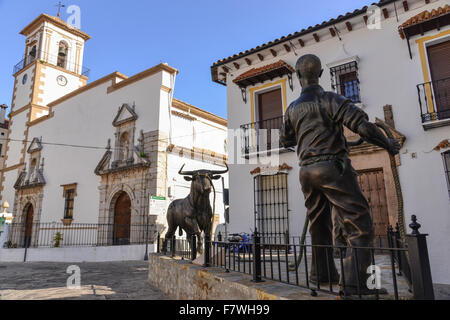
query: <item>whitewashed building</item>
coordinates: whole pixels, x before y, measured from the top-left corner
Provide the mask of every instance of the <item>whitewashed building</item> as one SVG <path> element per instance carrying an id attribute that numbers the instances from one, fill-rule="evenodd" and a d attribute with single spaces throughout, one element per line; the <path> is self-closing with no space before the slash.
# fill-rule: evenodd
<path id="1" fill-rule="evenodd" d="M 324 89 L 342 94 L 359 104 L 369 115 L 372 121 L 383 122 L 389 126 L 402 147 L 397 163 L 404 200 L 405 224 L 409 224 L 412 215 L 417 215 L 422 226 L 421 232 L 430 234 L 428 241 L 434 282 L 449 284 L 450 247 L 446 244 L 450 241 L 450 144 L 450 9 L 448 0 L 419 0 L 397 1 L 386 0 L 371 8 L 366 7 L 310 27 L 216 62 L 211 68 L 213 81 L 227 87 L 229 129 L 242 130 L 243 139 L 235 142 L 234 152 L 229 154 L 231 166 L 230 177 L 230 232 L 251 232 L 256 226 L 263 236 L 301 235 L 306 214 L 303 195 L 300 188 L 298 158 L 292 150 L 281 150 L 279 164 L 263 164 L 266 155 L 260 151 L 280 149 L 262 129 L 280 129 L 282 117 L 289 104 L 299 97 L 301 89 L 294 70 L 297 59 L 304 54 L 315 54 L 321 58 L 324 69 L 321 84 Z M 361 186 L 371 205 L 377 236 L 381 239 L 386 236 L 387 227 L 398 222 L 398 200 L 388 153 L 374 146 L 364 144 L 351 150 L 351 157 L 354 167 L 360 174 Z M 358 139 L 349 133 L 349 140 Z M 230 134 L 229 145 L 234 137 Z"/>
<path id="2" fill-rule="evenodd" d="M 28 245 L 35 247 L 55 245 L 54 237 L 58 231 L 63 239 L 59 246 L 81 245 L 142 244 L 146 233 L 147 217 L 150 213 L 151 242 L 155 239 L 155 231 L 164 231 L 164 212 L 149 212 L 150 197 L 154 196 L 171 200 L 189 195 L 189 183 L 177 174 L 182 165 L 186 164 L 185 170 L 206 169 L 224 170 L 226 159 L 227 120 L 173 98 L 175 78 L 179 71 L 163 62 L 130 78 L 116 71 L 87 85 L 88 69 L 83 66 L 84 42 L 90 39 L 89 35 L 67 24 L 62 19 L 42 14 L 20 33 L 26 37 L 24 60 L 13 68 L 15 80 L 4 168 L 1 172 L 1 200 L 10 202 L 16 228 L 12 225 L 10 247 L 21 247 Z M 217 181 L 216 224 L 223 218 L 222 183 Z"/>
<path id="3" fill-rule="evenodd" d="M 6 154 L 6 149 L 5 144 L 6 146 L 7 137 L 9 126 L 9 121 L 6 117 L 7 107 L 6 105 L 0 105 L 0 171 L 3 167 L 3 160 Z"/>

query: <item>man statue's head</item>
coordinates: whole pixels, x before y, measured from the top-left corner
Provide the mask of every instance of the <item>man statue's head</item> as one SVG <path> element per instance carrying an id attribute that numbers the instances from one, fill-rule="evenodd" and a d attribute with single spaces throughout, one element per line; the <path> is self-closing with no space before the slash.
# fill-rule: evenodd
<path id="1" fill-rule="evenodd" d="M 319 83 L 319 79 L 322 75 L 323 71 L 321 61 L 316 55 L 311 54 L 307 54 L 299 58 L 296 65 L 296 72 L 299 79 L 302 87 L 306 87 L 310 85 L 317 84 Z"/>

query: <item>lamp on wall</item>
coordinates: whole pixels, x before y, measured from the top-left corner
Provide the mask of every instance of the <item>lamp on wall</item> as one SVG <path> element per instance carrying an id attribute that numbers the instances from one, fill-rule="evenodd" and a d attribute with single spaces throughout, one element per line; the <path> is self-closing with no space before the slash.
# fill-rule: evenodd
<path id="1" fill-rule="evenodd" d="M 244 103 L 247 103 L 247 91 L 245 87 L 241 87 L 240 90 L 241 88 L 241 92 Z"/>
<path id="2" fill-rule="evenodd" d="M 289 86 L 292 92 L 294 89 L 293 77 L 292 74 L 288 74 L 287 77 L 288 75 L 288 80 Z"/>

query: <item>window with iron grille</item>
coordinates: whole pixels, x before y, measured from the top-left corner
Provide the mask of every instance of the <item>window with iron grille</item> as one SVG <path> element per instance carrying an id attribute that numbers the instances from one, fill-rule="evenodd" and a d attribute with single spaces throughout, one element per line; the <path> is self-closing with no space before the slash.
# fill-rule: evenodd
<path id="1" fill-rule="evenodd" d="M 356 61 L 352 61 L 352 62 L 334 67 L 330 69 L 331 73 L 332 89 L 337 93 L 346 97 L 351 100 L 355 103 L 361 103 L 360 92 L 360 82 L 358 76 L 358 65 Z"/>
<path id="2" fill-rule="evenodd" d="M 255 225 L 261 236 L 261 240 L 266 243 L 279 244 L 285 244 L 289 236 L 289 219 L 288 196 L 288 175 L 284 173 L 280 173 L 272 176 L 259 176 L 254 178 Z"/>
<path id="3" fill-rule="evenodd" d="M 448 152 L 443 153 L 444 165 L 446 178 L 447 180 L 449 196 L 450 198 L 450 151 L 446 151 Z"/>
<path id="4" fill-rule="evenodd" d="M 74 200 L 75 198 L 75 190 L 73 189 L 69 189 L 71 190 L 67 190 L 65 194 L 65 204 L 64 219 L 73 219 Z"/>

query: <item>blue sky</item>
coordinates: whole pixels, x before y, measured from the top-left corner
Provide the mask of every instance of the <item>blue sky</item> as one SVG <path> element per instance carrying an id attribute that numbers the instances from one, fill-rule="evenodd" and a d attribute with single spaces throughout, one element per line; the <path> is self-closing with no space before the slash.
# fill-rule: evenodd
<path id="1" fill-rule="evenodd" d="M 92 70 L 89 81 L 93 81 L 114 71 L 118 71 L 130 76 L 161 62 L 165 62 L 181 71 L 177 79 L 175 97 L 226 118 L 226 88 L 211 81 L 210 66 L 216 61 L 326 20 L 370 4 L 369 0 L 342 0 L 338 1 L 324 0 L 278 0 L 274 1 L 262 0 L 230 0 L 226 1 L 206 0 L 187 1 L 183 0 L 159 1 L 127 0 L 129 1 L 83 0 L 77 1 L 65 0 L 64 5 L 78 5 L 81 9 L 81 29 L 93 37 L 86 44 L 84 65 Z M 13 84 L 12 69 L 23 57 L 25 38 L 18 33 L 41 13 L 56 15 L 56 0 L 0 0 L 0 104 L 4 103 L 10 106 Z M 64 10 L 62 17 L 65 21 L 68 16 Z"/>

